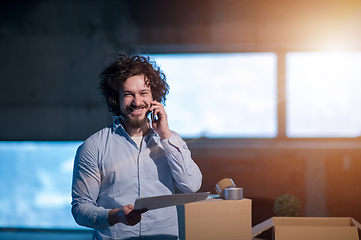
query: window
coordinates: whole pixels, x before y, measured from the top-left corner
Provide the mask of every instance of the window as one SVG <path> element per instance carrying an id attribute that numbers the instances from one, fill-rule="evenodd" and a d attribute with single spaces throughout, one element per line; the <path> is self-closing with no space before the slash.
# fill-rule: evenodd
<path id="1" fill-rule="evenodd" d="M 361 60 L 361 52 L 292 52 L 286 54 L 286 83 L 287 95 L 286 118 L 286 132 L 288 137 L 356 137 L 361 135 L 361 70 L 360 66 Z"/>
<path id="2" fill-rule="evenodd" d="M 45 228 L 55 228 L 62 229 L 80 228 L 75 222 L 71 214 L 71 187 L 73 163 L 77 147 L 82 143 L 78 142 L 0 142 L 0 193 L 1 197 L 0 202 L 0 227 Z"/>
<path id="3" fill-rule="evenodd" d="M 200 54 L 157 54 L 151 55 L 167 76 L 167 81 L 170 86 L 170 92 L 167 99 L 166 106 L 170 128 L 186 138 L 208 137 L 215 138 L 258 137 L 271 138 L 277 136 L 277 56 L 273 53 L 204 53 Z"/>

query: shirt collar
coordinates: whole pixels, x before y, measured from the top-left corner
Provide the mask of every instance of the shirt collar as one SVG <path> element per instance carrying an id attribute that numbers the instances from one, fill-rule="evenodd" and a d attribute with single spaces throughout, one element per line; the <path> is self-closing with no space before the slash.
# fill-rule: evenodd
<path id="1" fill-rule="evenodd" d="M 122 125 L 121 124 L 120 118 L 118 116 L 114 121 L 112 125 L 112 128 L 113 132 L 116 132 L 119 127 L 124 131 L 125 131 Z"/>

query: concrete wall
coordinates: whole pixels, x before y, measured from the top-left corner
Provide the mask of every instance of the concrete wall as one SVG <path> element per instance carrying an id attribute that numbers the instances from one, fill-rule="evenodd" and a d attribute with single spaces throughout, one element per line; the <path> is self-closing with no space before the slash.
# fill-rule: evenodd
<path id="1" fill-rule="evenodd" d="M 126 2 L 115 1 L 53 1 L 1 2 L 0 25 L 0 50 L 1 54 L 0 75 L 1 82 L 0 97 L 1 114 L 0 123 L 0 140 L 83 140 L 91 134 L 112 122 L 112 117 L 97 90 L 99 78 L 99 74 L 109 59 L 111 53 L 118 51 L 131 42 L 133 29 L 131 22 L 127 20 L 128 7 Z"/>

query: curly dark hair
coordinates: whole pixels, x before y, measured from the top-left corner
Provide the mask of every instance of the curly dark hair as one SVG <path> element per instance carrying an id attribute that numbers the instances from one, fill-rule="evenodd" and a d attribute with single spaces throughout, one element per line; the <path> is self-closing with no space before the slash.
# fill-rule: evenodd
<path id="1" fill-rule="evenodd" d="M 155 61 L 151 60 L 149 56 L 142 56 L 136 55 L 129 57 L 123 54 L 113 54 L 114 61 L 101 72 L 100 79 L 99 90 L 108 106 L 108 110 L 115 116 L 120 116 L 119 94 L 119 90 L 127 79 L 131 77 L 143 74 L 145 77 L 145 84 L 150 87 L 153 99 L 164 104 L 165 104 L 166 96 L 169 91 L 169 87 L 167 83 L 165 74 L 161 71 L 159 66 L 156 65 Z"/>

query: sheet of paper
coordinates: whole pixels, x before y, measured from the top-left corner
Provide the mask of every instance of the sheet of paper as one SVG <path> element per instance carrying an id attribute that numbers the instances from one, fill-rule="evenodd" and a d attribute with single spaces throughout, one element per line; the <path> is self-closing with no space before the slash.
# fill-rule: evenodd
<path id="1" fill-rule="evenodd" d="M 210 192 L 204 192 L 200 193 L 180 194 L 166 195 L 153 197 L 143 198 L 136 199 L 134 206 L 134 209 L 139 209 L 146 208 L 149 210 L 167 207 L 171 206 L 180 205 L 197 201 L 205 200 L 209 196 Z"/>

